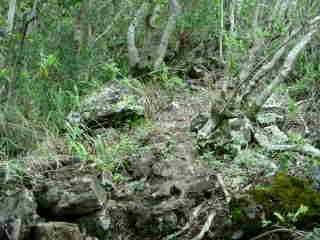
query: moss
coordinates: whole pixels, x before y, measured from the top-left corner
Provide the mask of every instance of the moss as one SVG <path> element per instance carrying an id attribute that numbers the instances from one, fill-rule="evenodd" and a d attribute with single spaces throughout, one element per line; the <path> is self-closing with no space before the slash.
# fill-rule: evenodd
<path id="1" fill-rule="evenodd" d="M 275 212 L 279 213 L 283 216 L 286 216 L 290 213 L 296 213 L 302 204 L 303 205 L 308 207 L 308 211 L 304 214 L 300 215 L 298 219 L 294 224 L 298 227 L 308 228 L 313 226 L 315 224 L 320 223 L 320 192 L 313 190 L 309 181 L 292 176 L 289 176 L 280 171 L 271 181 L 270 184 L 263 186 L 258 186 L 254 189 L 249 191 L 249 193 L 257 204 L 262 206 L 268 220 L 276 220 Z"/>

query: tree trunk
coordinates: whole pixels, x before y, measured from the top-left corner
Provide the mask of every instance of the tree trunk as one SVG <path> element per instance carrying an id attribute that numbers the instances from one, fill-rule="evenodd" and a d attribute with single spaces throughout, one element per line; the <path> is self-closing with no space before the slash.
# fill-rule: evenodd
<path id="1" fill-rule="evenodd" d="M 16 0 L 10 0 L 9 5 L 9 7 L 7 19 L 7 33 L 11 33 L 13 29 L 14 25 L 14 21 L 16 9 Z"/>

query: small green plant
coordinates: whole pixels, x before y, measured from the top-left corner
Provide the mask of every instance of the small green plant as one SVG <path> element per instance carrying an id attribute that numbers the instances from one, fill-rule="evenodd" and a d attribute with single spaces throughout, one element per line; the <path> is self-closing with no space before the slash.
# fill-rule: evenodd
<path id="1" fill-rule="evenodd" d="M 279 222 L 279 223 L 284 224 L 290 224 L 295 223 L 297 222 L 299 217 L 305 215 L 308 211 L 310 209 L 302 204 L 301 205 L 297 210 L 296 212 L 290 212 L 288 213 L 284 216 L 281 214 L 277 212 L 274 212 L 274 214 L 277 218 Z"/>
<path id="2" fill-rule="evenodd" d="M 66 141 L 68 145 L 70 153 L 77 156 L 78 157 L 83 160 L 87 160 L 89 155 L 89 153 L 86 148 L 84 144 L 80 141 L 82 134 L 83 131 L 77 126 L 73 126 L 68 123 L 67 124 L 67 130 Z"/>
<path id="3" fill-rule="evenodd" d="M 117 142 L 113 144 L 106 144 L 102 138 L 97 138 L 94 142 L 94 146 L 96 157 L 95 155 L 95 160 L 98 168 L 111 171 L 113 175 L 114 180 L 120 181 L 123 177 L 122 174 L 122 170 L 126 168 L 127 162 L 128 157 L 133 155 L 138 151 L 139 145 L 132 139 L 127 136 L 121 136 Z"/>
<path id="4" fill-rule="evenodd" d="M 60 64 L 56 56 L 53 54 L 46 55 L 42 53 L 40 53 L 40 57 L 39 70 L 40 76 L 48 77 L 49 75 L 50 70 L 57 68 L 61 65 Z"/>
<path id="5" fill-rule="evenodd" d="M 288 135 L 288 137 L 290 141 L 291 142 L 295 144 L 297 144 L 301 145 L 305 143 L 305 140 L 301 134 L 293 132 L 289 132 Z"/>
<path id="6" fill-rule="evenodd" d="M 280 169 L 283 171 L 284 171 L 288 170 L 290 162 L 294 161 L 295 157 L 294 153 L 290 152 L 280 152 L 275 155 L 275 157 L 278 161 L 280 165 Z"/>
<path id="7" fill-rule="evenodd" d="M 117 65 L 116 63 L 112 62 L 110 63 L 105 63 L 101 65 L 101 69 L 104 75 L 104 79 L 109 80 L 113 80 L 118 76 L 116 75 L 120 75 L 120 69 Z"/>

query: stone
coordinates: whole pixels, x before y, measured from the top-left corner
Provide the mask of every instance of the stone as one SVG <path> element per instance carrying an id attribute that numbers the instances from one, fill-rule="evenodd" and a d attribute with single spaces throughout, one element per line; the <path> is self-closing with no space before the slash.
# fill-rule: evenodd
<path id="1" fill-rule="evenodd" d="M 191 121 L 190 128 L 191 132 L 197 132 L 205 125 L 209 118 L 210 117 L 209 114 L 204 114 L 200 113 L 198 114 L 191 119 Z"/>
<path id="2" fill-rule="evenodd" d="M 37 205 L 33 193 L 26 189 L 3 198 L 0 201 L 0 239 L 16 240 L 24 239 L 29 233 L 29 226 L 37 223 L 40 219 L 37 213 Z"/>
<path id="3" fill-rule="evenodd" d="M 110 235 L 111 227 L 111 223 L 112 219 L 108 213 L 108 211 L 102 210 L 87 216 L 81 218 L 76 221 L 79 225 L 82 232 L 85 232 L 90 235 L 93 236 L 97 237 L 99 239 L 106 239 L 106 237 Z"/>
<path id="4" fill-rule="evenodd" d="M 273 112 L 262 112 L 257 114 L 257 122 L 262 125 L 264 126 L 269 125 L 274 125 L 283 123 L 285 119 L 284 116 Z"/>
<path id="5" fill-rule="evenodd" d="M 83 238 L 77 225 L 75 224 L 64 222 L 50 222 L 46 223 L 39 223 L 35 226 L 33 227 L 31 237 L 30 239 L 37 240 L 83 240 Z"/>
<path id="6" fill-rule="evenodd" d="M 251 149 L 247 149 L 243 150 L 240 150 L 234 160 L 234 162 L 241 166 L 245 166 L 248 169 L 258 169 L 261 171 L 263 171 L 266 176 L 271 176 L 275 174 L 279 169 L 279 168 L 271 159 L 266 156 Z"/>
<path id="7" fill-rule="evenodd" d="M 152 172 L 152 167 L 154 163 L 157 159 L 157 149 L 153 148 L 149 149 L 148 149 L 142 153 L 140 157 L 136 158 L 130 158 L 129 161 L 129 170 L 131 171 L 134 178 L 138 179 L 151 176 Z"/>
<path id="8" fill-rule="evenodd" d="M 50 217 L 64 218 L 69 217 L 80 217 L 94 212 L 103 208 L 107 195 L 103 188 L 95 178 L 90 176 L 85 177 L 77 178 L 72 179 L 68 184 L 63 182 L 54 182 L 49 184 L 44 187 L 44 191 L 38 193 L 38 201 L 40 210 L 44 215 L 48 215 Z"/>
<path id="9" fill-rule="evenodd" d="M 262 129 L 256 129 L 256 131 L 254 135 L 255 138 L 260 145 L 264 147 L 269 147 L 271 146 L 284 144 L 288 143 L 289 140 L 287 135 L 280 130 L 276 125 L 271 125 L 273 126 L 269 126 Z"/>
<path id="10" fill-rule="evenodd" d="M 289 94 L 287 88 L 286 90 L 280 89 L 276 89 L 274 92 L 268 99 L 262 107 L 262 111 L 272 112 L 283 113 L 287 112 L 289 100 Z"/>
<path id="11" fill-rule="evenodd" d="M 251 142 L 252 138 L 253 127 L 252 126 L 247 118 L 235 118 L 229 120 L 229 125 L 231 129 L 230 132 L 233 144 L 238 145 L 239 145 L 239 148 L 246 146 Z"/>
<path id="12" fill-rule="evenodd" d="M 85 124 L 86 126 L 94 129 L 102 127 L 111 127 L 120 125 L 131 119 L 139 118 L 144 116 L 144 111 L 143 98 L 133 90 L 129 88 L 128 84 L 120 80 L 109 83 L 96 92 L 84 98 L 84 99 L 80 104 L 79 110 L 70 112 L 67 117 L 67 121 L 72 124 L 77 125 L 81 123 Z"/>

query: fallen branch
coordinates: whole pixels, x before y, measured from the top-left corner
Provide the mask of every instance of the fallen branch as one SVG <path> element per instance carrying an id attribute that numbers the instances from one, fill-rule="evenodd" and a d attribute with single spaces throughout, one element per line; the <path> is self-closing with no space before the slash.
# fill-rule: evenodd
<path id="1" fill-rule="evenodd" d="M 299 152 L 306 155 L 311 155 L 309 156 L 320 158 L 320 150 L 316 148 L 309 144 L 300 145 L 294 144 L 290 145 L 264 145 L 263 147 L 270 151 L 290 151 Z"/>
<path id="2" fill-rule="evenodd" d="M 199 240 L 203 239 L 204 235 L 209 231 L 212 224 L 212 222 L 214 219 L 216 215 L 216 212 L 214 211 L 212 212 L 211 212 L 206 221 L 201 231 L 197 236 L 192 239 L 193 240 Z"/>
<path id="3" fill-rule="evenodd" d="M 231 195 L 227 190 L 222 177 L 221 174 L 217 174 L 217 178 L 218 182 L 222 189 L 225 195 L 225 197 L 228 204 L 230 202 L 232 197 L 231 196 Z"/>
<path id="4" fill-rule="evenodd" d="M 179 231 L 168 236 L 164 238 L 164 240 L 168 240 L 175 239 L 179 236 L 186 232 L 191 226 L 191 224 L 199 215 L 203 206 L 203 204 L 201 204 L 196 207 L 195 208 L 191 215 L 189 222 L 187 222 L 183 228 Z"/>
<path id="5" fill-rule="evenodd" d="M 277 233 L 285 232 L 293 234 L 297 234 L 301 236 L 302 238 L 304 235 L 302 233 L 294 231 L 294 230 L 286 228 L 278 228 L 280 229 L 276 229 L 265 232 L 257 236 L 250 239 L 251 240 L 257 240 L 265 237 L 272 234 Z"/>

